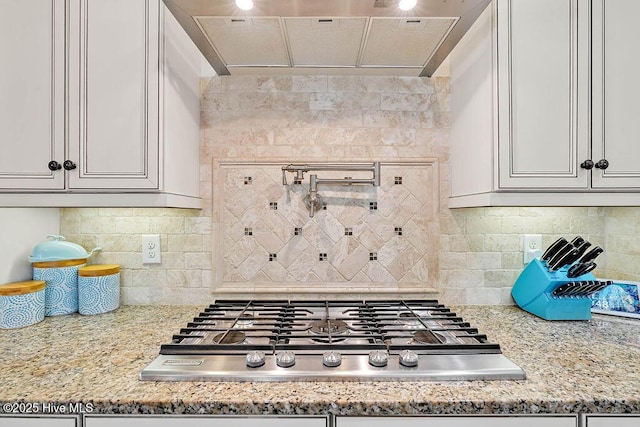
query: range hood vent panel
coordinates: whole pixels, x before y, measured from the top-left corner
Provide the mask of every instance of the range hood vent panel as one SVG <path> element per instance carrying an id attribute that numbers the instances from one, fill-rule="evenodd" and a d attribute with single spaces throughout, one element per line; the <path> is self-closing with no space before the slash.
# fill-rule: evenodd
<path id="1" fill-rule="evenodd" d="M 369 32 L 364 51 L 361 65 L 365 67 L 380 66 L 424 67 L 458 20 L 454 18 L 421 18 L 372 18 Z"/>
<path id="2" fill-rule="evenodd" d="M 310 18 L 293 17 L 284 19 L 289 45 L 294 66 L 317 66 L 356 67 L 368 19 L 369 18 L 340 18 L 336 17 Z"/>
<path id="3" fill-rule="evenodd" d="M 415 8 L 410 11 L 400 11 L 397 0 L 253 0 L 254 8 L 249 11 L 240 11 L 233 0 L 162 0 L 219 75 L 238 74 L 320 74 L 431 76 L 492 0 L 418 0 Z"/>
<path id="4" fill-rule="evenodd" d="M 229 66 L 290 66 L 289 58 L 284 41 L 280 19 L 276 17 L 196 17 L 197 22 L 213 45 L 223 61 Z"/>

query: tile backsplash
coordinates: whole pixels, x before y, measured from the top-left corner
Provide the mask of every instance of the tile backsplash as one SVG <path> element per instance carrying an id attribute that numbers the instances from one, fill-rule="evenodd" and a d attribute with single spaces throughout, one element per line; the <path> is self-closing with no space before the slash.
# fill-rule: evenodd
<path id="1" fill-rule="evenodd" d="M 219 212 L 216 229 L 222 230 L 213 251 L 214 288 L 254 290 L 282 287 L 289 293 L 386 293 L 412 290 L 424 294 L 437 286 L 432 272 L 437 271 L 438 205 L 437 163 L 433 161 L 381 163 L 380 185 L 318 185 L 319 204 L 312 217 L 305 201 L 309 190 L 309 176 L 314 173 L 321 179 L 371 179 L 373 171 L 311 171 L 300 181 L 289 175 L 287 185 L 283 185 L 281 163 L 244 164 L 225 161 L 219 162 L 219 184 L 214 186 L 214 211 Z"/>
<path id="2" fill-rule="evenodd" d="M 110 209 L 61 209 L 61 233 L 88 248 L 100 245 L 104 249 L 93 262 L 122 264 L 122 298 L 124 304 L 201 304 L 216 297 L 260 293 L 282 297 L 343 296 L 417 296 L 434 295 L 447 304 L 511 304 L 510 289 L 522 266 L 522 234 L 543 234 L 543 246 L 562 236 L 579 234 L 606 249 L 595 272 L 601 277 L 615 277 L 638 280 L 640 247 L 633 237 L 640 231 L 640 210 L 622 208 L 484 208 L 447 210 L 449 187 L 449 78 L 316 76 L 227 76 L 202 79 L 201 107 L 201 194 L 204 200 L 203 210 L 114 208 Z M 381 160 L 383 182 L 380 188 L 319 188 L 320 195 L 328 199 L 327 209 L 310 218 L 302 202 L 309 180 L 282 186 L 280 166 L 291 163 L 373 162 Z M 143 265 L 140 251 L 142 234 L 161 234 L 162 265 Z M 367 203 L 377 203 L 378 212 L 372 214 Z"/>

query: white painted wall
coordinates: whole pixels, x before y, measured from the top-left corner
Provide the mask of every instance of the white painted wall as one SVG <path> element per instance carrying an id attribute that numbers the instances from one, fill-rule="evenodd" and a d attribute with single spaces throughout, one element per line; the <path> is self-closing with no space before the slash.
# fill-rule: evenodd
<path id="1" fill-rule="evenodd" d="M 210 77 L 217 76 L 217 75 L 213 68 L 205 58 L 201 54 L 201 72 L 200 70 L 201 77 Z"/>
<path id="2" fill-rule="evenodd" d="M 32 269 L 28 259 L 35 245 L 45 240 L 47 235 L 59 234 L 60 226 L 60 210 L 56 208 L 0 208 L 0 284 L 32 279 Z"/>

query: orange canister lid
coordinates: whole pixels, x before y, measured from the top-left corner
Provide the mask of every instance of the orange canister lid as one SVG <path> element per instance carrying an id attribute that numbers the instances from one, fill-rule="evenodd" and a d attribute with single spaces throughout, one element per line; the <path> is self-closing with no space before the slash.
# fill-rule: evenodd
<path id="1" fill-rule="evenodd" d="M 94 265 L 82 267 L 78 271 L 78 275 L 84 277 L 90 277 L 103 276 L 115 274 L 120 272 L 120 265 L 112 264 L 106 264 L 102 265 Z"/>
<path id="2" fill-rule="evenodd" d="M 26 294 L 35 292 L 43 290 L 47 282 L 39 280 L 27 280 L 29 281 L 16 282 L 0 285 L 0 296 L 10 296 Z"/>
<path id="3" fill-rule="evenodd" d="M 41 262 L 33 262 L 32 265 L 35 268 L 56 268 L 76 266 L 86 264 L 86 259 L 76 259 L 72 260 L 51 261 Z"/>

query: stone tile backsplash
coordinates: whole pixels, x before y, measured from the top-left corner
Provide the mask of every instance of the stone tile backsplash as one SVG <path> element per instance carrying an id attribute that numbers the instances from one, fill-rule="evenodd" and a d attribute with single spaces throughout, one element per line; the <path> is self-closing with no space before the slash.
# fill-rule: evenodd
<path id="1" fill-rule="evenodd" d="M 259 294 L 284 298 L 307 297 L 388 297 L 434 296 L 448 304 L 511 304 L 510 289 L 522 265 L 522 234 L 543 234 L 543 246 L 562 236 L 580 235 L 605 248 L 596 273 L 601 277 L 640 279 L 640 245 L 635 238 L 640 230 L 640 210 L 621 208 L 486 208 L 447 210 L 449 187 L 449 78 L 310 76 L 227 76 L 202 79 L 201 107 L 201 194 L 204 200 L 203 210 L 114 208 L 110 209 L 61 209 L 61 233 L 88 248 L 103 246 L 93 263 L 117 263 L 122 265 L 122 299 L 124 304 L 203 304 L 215 298 Z M 381 188 L 319 188 L 328 208 L 311 218 L 302 202 L 309 180 L 293 185 L 293 175 L 288 175 L 289 186 L 282 186 L 280 165 L 303 162 L 370 162 L 383 161 Z M 159 265 L 142 265 L 141 234 L 160 234 L 163 262 Z"/>
<path id="2" fill-rule="evenodd" d="M 293 174 L 288 174 L 288 186 L 282 183 L 281 163 L 251 165 L 222 162 L 220 166 L 220 185 L 216 186 L 218 196 L 214 201 L 214 210 L 221 213 L 220 229 L 224 231 L 221 245 L 214 246 L 214 269 L 223 273 L 213 288 L 237 288 L 248 282 L 303 288 L 312 283 L 314 292 L 341 292 L 345 285 L 360 288 L 360 292 L 398 292 L 398 282 L 405 288 L 422 289 L 436 287 L 434 273 L 437 269 L 438 202 L 437 165 L 433 162 L 381 163 L 381 186 L 361 185 L 318 185 L 321 206 L 311 218 L 305 199 L 308 194 L 310 173 L 316 173 L 319 179 L 341 179 L 347 176 L 356 179 L 371 179 L 371 172 L 335 171 L 318 171 L 308 173 L 303 180 L 295 181 Z"/>

